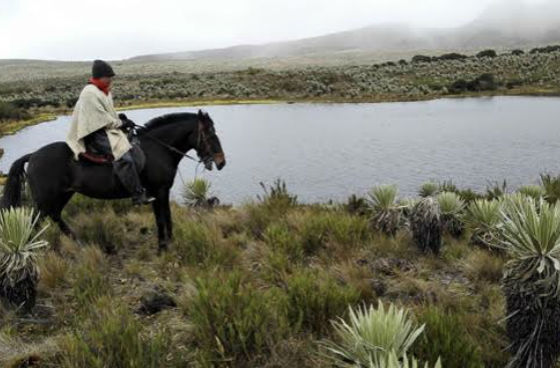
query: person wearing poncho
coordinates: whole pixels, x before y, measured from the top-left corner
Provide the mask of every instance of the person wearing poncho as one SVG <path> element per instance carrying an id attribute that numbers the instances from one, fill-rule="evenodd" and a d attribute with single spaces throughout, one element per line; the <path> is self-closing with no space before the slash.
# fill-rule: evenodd
<path id="1" fill-rule="evenodd" d="M 123 185 L 131 195 L 135 204 L 149 203 L 155 199 L 147 196 L 140 180 L 131 150 L 132 146 L 122 129 L 134 127 L 134 123 L 123 114 L 117 114 L 114 108 L 111 91 L 112 79 L 115 75 L 111 66 L 103 60 L 95 60 L 92 69 L 92 75 L 88 84 L 82 90 L 74 108 L 70 130 L 66 142 L 73 152 L 77 161 L 80 155 L 86 152 L 112 157 L 115 172 Z"/>

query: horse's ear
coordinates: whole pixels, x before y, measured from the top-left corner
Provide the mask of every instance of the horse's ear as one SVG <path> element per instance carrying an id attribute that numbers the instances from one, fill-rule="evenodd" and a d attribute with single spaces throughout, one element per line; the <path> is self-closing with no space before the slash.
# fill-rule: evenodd
<path id="1" fill-rule="evenodd" d="M 198 112 L 198 118 L 202 121 L 204 117 L 204 115 L 203 111 L 199 109 Z"/>

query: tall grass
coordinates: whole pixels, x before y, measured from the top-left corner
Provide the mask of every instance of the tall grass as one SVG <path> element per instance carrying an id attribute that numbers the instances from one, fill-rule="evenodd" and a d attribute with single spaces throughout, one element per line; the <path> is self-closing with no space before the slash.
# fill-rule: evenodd
<path id="1" fill-rule="evenodd" d="M 169 335 L 164 331 L 147 336 L 140 322 L 124 307 L 115 300 L 110 298 L 102 298 L 88 311 L 88 317 L 82 324 L 79 331 L 75 331 L 66 336 L 60 344 L 61 352 L 58 365 L 65 368 L 98 368 L 113 367 L 132 368 L 149 367 L 158 368 L 163 366 L 170 348 L 169 341 Z"/>
<path id="2" fill-rule="evenodd" d="M 197 350 L 197 359 L 205 366 L 220 365 L 230 363 L 234 365 L 243 365 L 261 355 L 269 354 L 271 347 L 288 333 L 288 328 L 284 310 L 285 302 L 276 289 L 266 290 L 261 291 L 248 283 L 240 273 L 233 272 L 224 276 L 203 278 L 197 279 L 195 283 L 196 291 L 193 296 L 183 301 L 183 307 L 193 326 L 192 332 Z"/>

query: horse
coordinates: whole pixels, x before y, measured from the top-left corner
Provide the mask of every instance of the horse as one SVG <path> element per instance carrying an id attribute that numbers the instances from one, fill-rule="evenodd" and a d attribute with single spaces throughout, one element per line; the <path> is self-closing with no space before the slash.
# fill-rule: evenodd
<path id="1" fill-rule="evenodd" d="M 32 202 L 41 215 L 51 218 L 68 237 L 78 240 L 73 231 L 62 218 L 62 210 L 74 194 L 79 193 L 96 199 L 120 199 L 131 197 L 114 173 L 112 164 L 94 164 L 75 160 L 73 153 L 65 142 L 56 142 L 45 146 L 32 153 L 24 155 L 13 163 L 9 171 L 0 208 L 20 207 L 22 187 L 26 179 L 31 192 Z M 142 183 L 150 196 L 155 198 L 152 206 L 158 233 L 158 253 L 167 249 L 172 237 L 172 221 L 169 203 L 169 195 L 180 161 L 191 149 L 195 150 L 200 161 L 208 170 L 212 170 L 213 163 L 219 171 L 225 166 L 226 162 L 224 153 L 214 127 L 214 123 L 208 114 L 199 110 L 198 113 L 179 113 L 169 114 L 154 118 L 137 130 L 137 139 L 145 158 L 145 164 L 139 174 Z"/>

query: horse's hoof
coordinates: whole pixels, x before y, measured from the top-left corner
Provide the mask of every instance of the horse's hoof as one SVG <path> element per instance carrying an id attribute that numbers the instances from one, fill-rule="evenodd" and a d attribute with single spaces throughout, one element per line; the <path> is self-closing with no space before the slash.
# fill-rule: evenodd
<path id="1" fill-rule="evenodd" d="M 162 253 L 167 251 L 168 249 L 168 244 L 166 243 L 160 243 L 158 247 L 158 255 L 161 255 Z"/>

